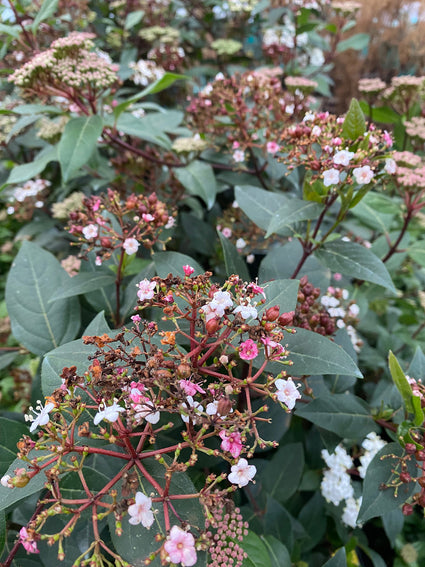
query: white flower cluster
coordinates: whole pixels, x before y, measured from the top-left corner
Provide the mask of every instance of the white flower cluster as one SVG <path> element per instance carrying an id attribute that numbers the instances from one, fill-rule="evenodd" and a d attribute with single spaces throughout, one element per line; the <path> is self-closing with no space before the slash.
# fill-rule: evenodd
<path id="1" fill-rule="evenodd" d="M 263 45 L 267 47 L 274 44 L 281 45 L 291 49 L 295 47 L 295 35 L 297 38 L 297 47 L 307 46 L 308 40 L 308 34 L 304 32 L 296 36 L 295 26 L 288 16 L 285 16 L 284 21 L 284 25 L 280 27 L 270 28 L 265 30 L 263 36 Z"/>
<path id="2" fill-rule="evenodd" d="M 12 196 L 13 199 L 21 203 L 28 197 L 35 197 L 45 189 L 51 185 L 50 181 L 43 179 L 36 179 L 34 180 L 29 180 L 23 185 L 14 189 Z M 43 202 L 38 206 L 43 206 Z M 38 203 L 37 201 L 36 207 Z"/>
<path id="3" fill-rule="evenodd" d="M 140 61 L 130 63 L 129 66 L 133 71 L 132 80 L 136 85 L 147 86 L 151 83 L 161 78 L 165 74 L 165 70 L 161 67 L 156 64 L 155 62 L 141 59 Z"/>
<path id="4" fill-rule="evenodd" d="M 321 484 L 321 492 L 325 499 L 336 506 L 345 501 L 342 517 L 342 522 L 346 525 L 353 528 L 357 527 L 357 517 L 361 505 L 362 497 L 355 499 L 354 490 L 348 470 L 354 466 L 351 458 L 342 446 L 340 445 L 336 447 L 335 451 L 332 455 L 326 450 L 322 450 L 322 457 L 328 467 L 324 472 L 323 478 Z M 375 432 L 371 432 L 366 436 L 361 445 L 365 452 L 360 458 L 361 465 L 358 469 L 361 478 L 365 478 L 367 468 L 375 455 L 386 443 Z"/>
<path id="5" fill-rule="evenodd" d="M 359 308 L 357 304 L 353 303 L 350 304 L 347 309 L 343 307 L 342 300 L 348 300 L 349 294 L 348 290 L 344 289 L 341 292 L 342 296 L 340 299 L 335 296 L 335 291 L 340 291 L 330 286 L 327 294 L 321 297 L 321 303 L 326 309 L 331 317 L 337 318 L 336 325 L 339 328 L 345 328 L 349 336 L 355 351 L 360 353 L 360 347 L 361 343 L 354 327 L 350 324 L 346 324 L 344 319 L 348 318 L 355 319 L 359 314 Z"/>
<path id="6" fill-rule="evenodd" d="M 386 445 L 386 442 L 380 438 L 381 437 L 374 432 L 370 432 L 363 441 L 361 446 L 365 449 L 365 453 L 360 457 L 361 466 L 358 468 L 361 478 L 365 478 L 367 469 L 374 456 L 378 453 L 380 449 Z"/>

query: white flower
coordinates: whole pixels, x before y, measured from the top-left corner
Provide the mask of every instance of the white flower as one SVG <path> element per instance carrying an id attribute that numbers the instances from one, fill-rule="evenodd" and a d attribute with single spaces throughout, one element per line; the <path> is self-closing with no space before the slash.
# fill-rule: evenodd
<path id="1" fill-rule="evenodd" d="M 387 158 L 385 161 L 385 165 L 384 170 L 389 174 L 395 174 L 397 166 L 395 160 L 391 158 Z"/>
<path id="2" fill-rule="evenodd" d="M 145 300 L 152 299 L 154 296 L 154 290 L 156 286 L 156 283 L 151 281 L 147 279 L 145 279 L 140 282 L 136 285 L 139 289 L 137 293 L 138 298 L 142 301 Z"/>
<path id="3" fill-rule="evenodd" d="M 126 251 L 127 255 L 132 255 L 136 253 L 139 247 L 139 245 L 138 241 L 134 238 L 128 238 L 124 240 L 123 247 L 125 251 Z"/>
<path id="4" fill-rule="evenodd" d="M 98 226 L 93 224 L 90 224 L 85 227 L 84 227 L 82 231 L 85 238 L 88 240 L 97 238 L 98 234 Z"/>
<path id="5" fill-rule="evenodd" d="M 236 150 L 233 154 L 233 160 L 237 163 L 241 163 L 245 161 L 245 152 L 242 150 Z"/>
<path id="6" fill-rule="evenodd" d="M 357 519 L 361 504 L 362 498 L 356 499 L 352 498 L 346 498 L 346 504 L 344 508 L 342 518 L 342 522 L 349 527 L 354 528 L 357 526 Z"/>
<path id="7" fill-rule="evenodd" d="M 322 131 L 320 127 L 317 125 L 315 125 L 312 129 L 312 135 L 316 137 L 320 136 Z"/>
<path id="8" fill-rule="evenodd" d="M 371 181 L 374 176 L 374 174 L 370 167 L 371 166 L 366 165 L 366 166 L 361 167 L 353 170 L 353 174 L 355 178 L 357 183 L 360 185 L 367 184 Z"/>
<path id="9" fill-rule="evenodd" d="M 131 517 L 128 522 L 133 525 L 142 524 L 145 528 L 150 528 L 154 521 L 154 517 L 153 513 L 151 509 L 152 505 L 152 500 L 144 494 L 140 492 L 136 492 L 135 499 L 135 504 L 128 506 L 128 512 Z"/>
<path id="10" fill-rule="evenodd" d="M 124 412 L 126 409 L 118 405 L 116 399 L 114 399 L 114 403 L 110 406 L 106 406 L 105 400 L 99 406 L 99 411 L 95 416 L 93 421 L 95 425 L 98 425 L 100 421 L 105 420 L 109 422 L 115 422 L 119 417 L 119 413 Z"/>
<path id="11" fill-rule="evenodd" d="M 239 251 L 240 250 L 246 247 L 246 242 L 243 238 L 239 238 L 236 242 L 236 247 Z"/>
<path id="12" fill-rule="evenodd" d="M 338 170 L 334 168 L 330 168 L 332 169 L 323 172 L 324 185 L 327 187 L 339 183 L 340 179 L 340 175 Z"/>
<path id="13" fill-rule="evenodd" d="M 223 316 L 226 308 L 232 307 L 233 303 L 232 299 L 229 292 L 220 290 L 214 293 L 213 298 L 210 303 L 210 307 L 219 317 Z"/>
<path id="14" fill-rule="evenodd" d="M 152 424 L 156 424 L 160 419 L 160 412 L 153 409 L 152 405 L 144 403 L 133 405 L 133 409 L 137 412 L 135 413 L 134 417 L 136 421 L 140 421 L 143 419 Z"/>
<path id="15" fill-rule="evenodd" d="M 31 434 L 37 427 L 46 425 L 50 421 L 49 412 L 55 407 L 53 402 L 49 402 L 43 407 L 40 400 L 37 400 L 36 408 L 34 411 L 33 407 L 30 407 L 29 410 L 34 413 L 36 417 L 29 414 L 24 415 L 26 421 L 32 422 L 30 429 Z"/>
<path id="16" fill-rule="evenodd" d="M 303 119 L 303 122 L 308 122 L 306 121 L 314 120 L 315 116 L 315 113 L 308 111 L 305 115 Z"/>
<path id="17" fill-rule="evenodd" d="M 350 476 L 344 471 L 339 473 L 333 470 L 325 470 L 321 485 L 321 490 L 322 494 L 327 501 L 337 506 L 341 503 L 340 502 L 347 498 L 353 497 L 354 491 L 350 480 Z"/>
<path id="18" fill-rule="evenodd" d="M 175 218 L 169 215 L 168 220 L 164 228 L 167 229 L 168 229 L 172 228 L 175 224 Z"/>
<path id="19" fill-rule="evenodd" d="M 241 458 L 237 463 L 231 467 L 231 472 L 228 476 L 228 480 L 233 484 L 237 484 L 240 488 L 247 485 L 254 477 L 256 473 L 256 467 L 253 465 L 249 465 L 247 459 Z"/>
<path id="20" fill-rule="evenodd" d="M 334 164 L 346 166 L 348 166 L 351 160 L 355 154 L 354 153 L 347 150 L 340 150 L 334 155 L 333 160 Z"/>
<path id="21" fill-rule="evenodd" d="M 353 317 L 357 317 L 359 313 L 360 310 L 358 305 L 357 304 L 353 304 L 349 306 L 348 311 L 349 315 Z"/>
<path id="22" fill-rule="evenodd" d="M 187 399 L 187 403 L 183 402 L 181 406 L 183 409 L 183 411 L 186 411 L 193 408 L 194 412 L 199 414 L 203 412 L 204 411 L 203 407 L 199 402 L 195 401 L 194 401 L 192 396 L 187 396 L 186 401 Z M 184 423 L 188 423 L 190 419 L 189 415 L 181 414 L 181 419 L 182 419 Z M 193 421 L 196 422 L 197 418 L 195 417 Z"/>
<path id="23" fill-rule="evenodd" d="M 288 409 L 293 409 L 295 405 L 296 400 L 301 398 L 301 395 L 298 390 L 291 378 L 288 378 L 288 380 L 278 379 L 276 380 L 275 384 L 277 391 L 277 399 L 288 407 Z"/>
<path id="24" fill-rule="evenodd" d="M 244 305 L 244 304 L 240 305 L 233 310 L 234 315 L 239 313 L 244 320 L 257 317 L 257 309 L 248 303 L 248 304 Z"/>
<path id="25" fill-rule="evenodd" d="M 3 487 L 8 488 L 14 488 L 13 486 L 8 483 L 8 482 L 11 478 L 11 476 L 9 475 L 5 475 L 0 479 L 0 483 Z"/>
<path id="26" fill-rule="evenodd" d="M 255 255 L 254 254 L 250 254 L 246 257 L 246 261 L 249 265 L 250 264 L 254 263 L 255 259 Z"/>
<path id="27" fill-rule="evenodd" d="M 365 453 L 359 458 L 361 465 L 358 469 L 361 478 L 365 478 L 368 466 L 377 453 L 387 444 L 382 438 L 374 432 L 370 432 L 366 437 L 362 443 L 362 447 L 365 449 Z"/>

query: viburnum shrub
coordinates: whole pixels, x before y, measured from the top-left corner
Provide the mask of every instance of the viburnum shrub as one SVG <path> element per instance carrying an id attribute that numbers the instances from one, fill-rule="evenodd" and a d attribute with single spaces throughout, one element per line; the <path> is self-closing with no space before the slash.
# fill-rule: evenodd
<path id="1" fill-rule="evenodd" d="M 0 559 L 1 567 L 151 565 L 270 567 L 415 567 L 424 563 L 424 472 L 425 266 L 423 237 L 425 97 L 423 70 L 404 69 L 398 77 L 365 76 L 345 101 L 337 99 L 341 53 L 350 49 L 360 64 L 347 70 L 354 81 L 369 45 L 381 39 L 357 32 L 366 8 L 357 2 L 278 1 L 75 0 L 10 0 L 1 4 L 0 103 Z M 418 23 L 409 24 L 421 38 L 421 7 L 405 7 L 404 19 L 416 8 Z M 397 32 L 400 19 L 386 14 Z"/>
<path id="2" fill-rule="evenodd" d="M 30 433 L 37 432 L 35 441 L 26 435 L 18 443 L 21 466 L 2 478 L 2 485 L 11 489 L 23 488 L 38 475 L 47 480 L 39 505 L 29 524 L 20 531 L 20 541 L 29 553 L 38 553 L 38 541 L 58 546 L 58 560 L 65 559 L 64 543 L 80 522 L 91 521 L 90 531 L 93 541 L 74 561 L 74 565 L 113 564 L 128 565 L 101 537 L 102 524 L 107 520 L 118 538 L 124 532 L 152 529 L 149 536 L 143 535 L 145 564 L 150 564 L 158 555 L 162 561 L 190 566 L 196 564 L 198 552 L 208 552 L 214 565 L 224 565 L 230 555 L 235 565 L 241 565 L 245 555 L 238 543 L 246 532 L 246 524 L 228 496 L 238 487 L 244 487 L 255 478 L 256 466 L 249 463 L 256 447 L 276 447 L 277 441 L 261 439 L 257 426 L 267 408 L 266 402 L 279 402 L 285 411 L 290 411 L 301 396 L 295 384 L 283 369 L 276 377 L 265 371 L 270 360 L 290 366 L 287 349 L 281 344 L 293 315 L 280 312 L 279 305 L 265 308 L 266 290 L 254 283 L 247 284 L 234 275 L 221 288 L 212 283 L 210 273 L 194 276 L 192 266 L 184 265 L 185 278 L 174 277 L 146 279 L 138 283 L 139 306 L 132 317 L 133 325 L 112 338 L 107 335 L 83 337 L 83 341 L 96 347 L 91 364 L 82 376 L 74 366 L 64 368 L 61 374 L 62 385 L 24 417 L 31 423 Z M 185 472 L 195 465 L 202 453 L 214 458 L 220 469 L 227 461 L 231 473 L 209 474 L 203 486 L 195 489 Z M 172 322 L 173 330 L 161 331 L 155 322 L 142 319 L 139 314 L 151 306 L 162 311 L 161 320 Z M 71 476 L 79 477 L 80 489 L 68 498 L 63 491 Z M 102 484 L 100 476 L 93 490 L 93 468 L 114 471 Z M 180 442 L 169 444 L 170 429 L 179 429 Z M 255 410 L 252 401 L 260 399 L 263 405 Z M 59 520 L 62 529 L 54 531 Z"/>

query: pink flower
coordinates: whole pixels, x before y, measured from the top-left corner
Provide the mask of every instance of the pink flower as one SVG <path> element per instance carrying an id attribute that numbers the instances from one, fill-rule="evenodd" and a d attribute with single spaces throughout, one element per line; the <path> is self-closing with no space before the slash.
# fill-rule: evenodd
<path id="1" fill-rule="evenodd" d="M 129 506 L 128 512 L 131 517 L 129 519 L 129 523 L 133 525 L 137 525 L 141 523 L 144 527 L 148 528 L 152 525 L 154 521 L 154 517 L 153 513 L 151 509 L 152 505 L 152 500 L 144 494 L 140 492 L 136 492 L 135 499 L 135 504 Z"/>
<path id="2" fill-rule="evenodd" d="M 134 403 L 139 404 L 145 397 L 143 393 L 145 389 L 143 384 L 141 383 L 135 382 L 131 382 L 130 387 L 130 393 L 129 397 Z"/>
<path id="3" fill-rule="evenodd" d="M 131 320 L 135 323 L 137 323 L 141 322 L 141 317 L 137 314 L 132 316 L 131 315 Z"/>
<path id="4" fill-rule="evenodd" d="M 183 269 L 185 276 L 189 276 L 195 272 L 193 271 L 195 271 L 193 267 L 189 265 L 185 265 L 184 264 Z"/>
<path id="5" fill-rule="evenodd" d="M 194 383 L 189 380 L 180 380 L 179 383 L 180 387 L 183 389 L 187 396 L 192 396 L 196 394 L 196 391 L 200 393 L 205 394 L 205 390 L 202 389 L 199 385 Z"/>
<path id="6" fill-rule="evenodd" d="M 150 214 L 143 213 L 142 215 L 142 219 L 146 222 L 150 222 L 154 220 L 155 220 L 154 216 Z"/>
<path id="7" fill-rule="evenodd" d="M 139 289 L 137 293 L 138 298 L 142 301 L 145 300 L 152 299 L 154 296 L 154 290 L 156 286 L 156 283 L 154 282 L 149 281 L 148 279 L 145 279 L 138 283 L 137 285 Z"/>
<path id="8" fill-rule="evenodd" d="M 241 359 L 246 360 L 251 360 L 257 357 L 259 351 L 257 345 L 252 339 L 248 339 L 239 346 L 239 354 Z"/>
<path id="9" fill-rule="evenodd" d="M 102 264 L 102 258 L 100 256 L 96 256 L 95 261 L 95 265 L 97 266 L 101 266 Z"/>
<path id="10" fill-rule="evenodd" d="M 281 344 L 273 340 L 269 337 L 261 338 L 261 342 L 265 345 L 266 356 L 270 358 L 278 359 L 282 357 L 279 355 L 286 356 L 287 353 L 284 348 Z"/>
<path id="11" fill-rule="evenodd" d="M 342 278 L 342 274 L 340 273 L 335 273 L 333 276 L 333 277 L 336 281 L 340 281 Z"/>
<path id="12" fill-rule="evenodd" d="M 221 448 L 224 451 L 229 451 L 234 458 L 238 458 L 242 450 L 243 446 L 241 439 L 241 435 L 238 431 L 229 433 L 223 430 L 219 434 L 220 438 L 222 439 Z"/>
<path id="13" fill-rule="evenodd" d="M 241 163 L 245 161 L 245 152 L 241 150 L 235 150 L 233 154 L 233 160 L 237 163 Z"/>
<path id="14" fill-rule="evenodd" d="M 37 548 L 37 542 L 30 538 L 30 537 L 26 528 L 22 527 L 19 533 L 20 537 L 20 541 L 23 546 L 28 553 L 39 553 L 39 550 Z"/>
<path id="15" fill-rule="evenodd" d="M 384 130 L 383 137 L 385 142 L 388 147 L 392 147 L 393 143 L 393 140 L 391 135 L 388 131 Z"/>
<path id="16" fill-rule="evenodd" d="M 196 564 L 197 558 L 195 547 L 195 541 L 192 534 L 183 530 L 177 526 L 173 526 L 167 539 L 164 545 L 164 549 L 168 555 L 167 560 L 173 563 L 180 563 L 184 567 L 190 567 Z"/>
<path id="17" fill-rule="evenodd" d="M 250 283 L 249 285 L 248 283 L 247 289 L 249 289 L 255 294 L 253 295 L 262 294 L 265 298 L 264 288 L 260 286 L 255 283 Z"/>
<path id="18" fill-rule="evenodd" d="M 139 242 L 134 238 L 128 238 L 124 240 L 123 247 L 125 251 L 126 251 L 127 255 L 132 255 L 136 253 L 139 247 Z"/>
<path id="19" fill-rule="evenodd" d="M 94 203 L 92 209 L 95 212 L 99 210 L 101 202 L 101 199 L 99 198 L 97 198 Z"/>
<path id="20" fill-rule="evenodd" d="M 240 147 L 240 143 L 236 141 L 234 141 L 232 145 L 232 149 L 235 150 L 239 148 Z"/>
<path id="21" fill-rule="evenodd" d="M 280 150 L 280 145 L 273 141 L 266 143 L 266 147 L 267 153 L 272 154 L 272 155 L 276 153 Z"/>
<path id="22" fill-rule="evenodd" d="M 225 238 L 230 238 L 232 235 L 232 230 L 229 228 L 225 227 L 224 229 L 223 227 L 222 233 Z"/>

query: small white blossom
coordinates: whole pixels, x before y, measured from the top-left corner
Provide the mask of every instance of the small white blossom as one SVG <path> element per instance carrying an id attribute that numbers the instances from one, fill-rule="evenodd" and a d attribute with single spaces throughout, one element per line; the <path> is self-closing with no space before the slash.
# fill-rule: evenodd
<path id="1" fill-rule="evenodd" d="M 105 400 L 99 406 L 99 410 L 95 416 L 93 421 L 95 425 L 99 425 L 100 421 L 105 420 L 111 423 L 117 421 L 119 417 L 119 413 L 124 412 L 126 409 L 118 405 L 117 400 L 114 399 L 114 403 L 110 406 L 106 406 Z"/>
<path id="2" fill-rule="evenodd" d="M 330 168 L 332 169 L 323 172 L 324 185 L 327 187 L 337 184 L 340 180 L 340 175 L 338 170 L 334 168 Z"/>
<path id="3" fill-rule="evenodd" d="M 257 313 L 258 315 L 257 309 L 250 304 L 249 303 L 245 305 L 244 304 L 240 305 L 233 310 L 234 315 L 239 313 L 241 317 L 245 320 L 257 317 Z"/>
<path id="4" fill-rule="evenodd" d="M 358 168 L 357 168 L 353 170 L 353 174 L 357 183 L 360 185 L 362 185 L 370 183 L 370 182 L 374 176 L 374 174 L 370 167 L 371 166 L 366 165 L 365 166 Z"/>
<path id="5" fill-rule="evenodd" d="M 195 413 L 201 414 L 204 410 L 203 406 L 198 402 L 193 400 L 193 396 L 187 396 L 186 401 L 187 399 L 187 403 L 183 402 L 181 406 L 184 412 L 188 411 L 189 409 L 193 409 Z M 184 423 L 188 423 L 190 419 L 189 415 L 183 414 L 181 414 L 181 419 L 182 419 Z M 194 420 L 196 423 L 197 419 L 195 416 Z"/>
<path id="6" fill-rule="evenodd" d="M 239 251 L 240 250 L 246 247 L 246 242 L 243 238 L 239 238 L 236 242 L 236 247 Z"/>
<path id="7" fill-rule="evenodd" d="M 123 244 L 123 247 L 127 255 L 132 255 L 136 253 L 139 247 L 139 242 L 134 238 L 126 238 Z"/>
<path id="8" fill-rule="evenodd" d="M 151 299 L 153 298 L 155 293 L 154 290 L 156 286 L 156 283 L 151 281 L 147 279 L 145 279 L 140 282 L 136 285 L 140 289 L 136 292 L 138 297 L 140 301 Z"/>
<path id="9" fill-rule="evenodd" d="M 84 227 L 82 231 L 85 238 L 88 240 L 97 238 L 98 234 L 98 226 L 93 224 L 90 224 L 85 227 Z"/>
<path id="10" fill-rule="evenodd" d="M 347 150 L 341 150 L 334 154 L 333 160 L 334 164 L 339 165 L 348 166 L 351 160 L 355 154 L 354 153 Z"/>
<path id="11" fill-rule="evenodd" d="M 0 479 L 0 483 L 3 487 L 8 488 L 15 488 L 11 485 L 10 485 L 8 481 L 12 478 L 11 477 L 10 475 L 5 475 Z"/>
<path id="12" fill-rule="evenodd" d="M 129 519 L 129 523 L 133 525 L 143 524 L 142 525 L 147 528 L 150 528 L 154 521 L 154 516 L 152 510 L 152 500 L 144 494 L 140 492 L 136 492 L 135 499 L 135 504 L 128 506 L 128 512 L 131 517 Z"/>
<path id="13" fill-rule="evenodd" d="M 346 525 L 352 528 L 357 528 L 357 519 L 361 504 L 362 498 L 357 499 L 357 500 L 351 497 L 346 499 L 346 504 L 344 508 L 342 518 L 342 522 Z"/>
<path id="14" fill-rule="evenodd" d="M 247 485 L 254 477 L 256 473 L 256 467 L 253 465 L 249 465 L 247 459 L 241 458 L 237 463 L 231 467 L 231 472 L 228 476 L 228 480 L 233 484 L 237 484 L 240 488 Z"/>
<path id="15" fill-rule="evenodd" d="M 384 170 L 389 174 L 395 174 L 396 172 L 397 166 L 395 160 L 391 158 L 387 158 L 385 161 L 385 165 Z"/>
<path id="16" fill-rule="evenodd" d="M 225 309 L 233 306 L 233 302 L 229 292 L 220 290 L 214 293 L 213 298 L 209 304 L 210 308 L 216 313 L 216 315 L 220 317 L 224 315 Z"/>
<path id="17" fill-rule="evenodd" d="M 288 377 L 288 380 L 278 379 L 276 380 L 275 384 L 277 391 L 277 398 L 280 402 L 285 404 L 289 410 L 294 409 L 296 400 L 301 398 L 301 395 L 298 390 L 292 379 Z"/>
<path id="18" fill-rule="evenodd" d="M 29 410 L 34 413 L 36 417 L 35 417 L 30 414 L 25 414 L 25 421 L 29 421 L 32 422 L 30 429 L 31 434 L 37 427 L 46 425 L 50 421 L 49 412 L 56 406 L 51 402 L 48 403 L 43 407 L 40 400 L 37 400 L 36 408 L 34 411 L 33 407 L 30 407 Z"/>
<path id="19" fill-rule="evenodd" d="M 236 150 L 232 155 L 234 162 L 239 163 L 241 163 L 245 161 L 245 152 L 242 150 Z"/>

